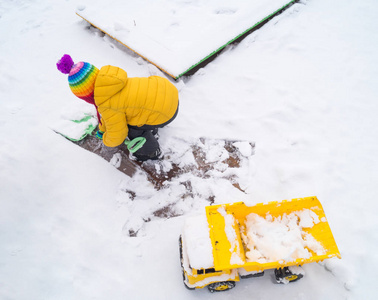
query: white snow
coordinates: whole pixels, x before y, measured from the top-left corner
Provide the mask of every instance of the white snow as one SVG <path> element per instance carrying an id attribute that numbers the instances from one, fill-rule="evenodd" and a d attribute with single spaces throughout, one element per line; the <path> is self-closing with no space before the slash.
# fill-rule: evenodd
<path id="1" fill-rule="evenodd" d="M 294 213 L 299 219 L 299 221 L 298 226 L 301 228 L 312 228 L 313 226 L 314 225 L 319 223 L 320 221 L 318 216 L 315 212 L 310 209 L 305 209 L 303 210 L 298 212 L 294 212 Z M 322 222 L 326 222 L 325 221 L 322 217 Z"/>
<path id="2" fill-rule="evenodd" d="M 96 127 L 98 123 L 97 118 L 93 117 L 92 117 L 86 121 L 81 122 L 77 123 L 72 120 L 81 120 L 82 118 L 83 117 L 76 118 L 72 115 L 71 117 L 65 118 L 60 119 L 53 123 L 50 127 L 55 131 L 60 133 L 65 136 L 75 140 L 79 140 L 85 133 L 85 132 L 89 126 L 91 126 Z"/>
<path id="3" fill-rule="evenodd" d="M 253 150 L 251 146 L 248 142 L 236 142 L 232 144 L 240 151 L 240 152 L 243 156 L 248 157 L 252 155 L 253 154 Z"/>
<path id="4" fill-rule="evenodd" d="M 192 268 L 199 269 L 205 268 L 210 268 L 214 267 L 214 262 L 211 242 L 208 223 L 207 218 L 205 214 L 200 214 L 202 215 L 187 217 L 185 223 L 183 230 L 183 241 L 185 241 L 185 247 L 187 254 L 189 263 Z"/>
<path id="5" fill-rule="evenodd" d="M 305 275 L 305 272 L 301 266 L 290 266 L 289 269 L 292 273 L 297 275 L 302 274 L 300 275 Z"/>
<path id="6" fill-rule="evenodd" d="M 254 262 L 265 263 L 279 261 L 293 262 L 297 259 L 309 259 L 312 255 L 309 249 L 318 255 L 325 255 L 325 250 L 319 241 L 318 241 L 310 234 L 302 230 L 305 228 L 310 228 L 315 224 L 319 223 L 317 216 L 314 212 L 308 209 L 305 209 L 301 211 L 297 211 L 277 217 L 272 217 L 269 213 L 264 217 L 254 213 L 247 215 L 245 223 L 245 230 L 243 235 L 242 233 L 243 240 L 247 248 L 246 253 L 247 261 Z"/>
<path id="7" fill-rule="evenodd" d="M 144 57 L 176 78 L 193 66 L 273 13 L 288 4 L 292 0 L 263 0 L 255 1 L 235 0 L 231 2 L 227 0 L 190 1 L 164 0 L 139 0 L 131 4 L 129 1 L 115 0 L 102 1 L 98 0 L 87 0 L 87 5 L 79 5 L 77 12 L 80 16 Z"/>
<path id="8" fill-rule="evenodd" d="M 194 299 L 250 299 L 251 295 L 257 299 L 377 299 L 375 286 L 378 255 L 377 183 L 378 179 L 378 128 L 377 124 L 378 98 L 378 1 L 303 0 L 235 46 L 229 47 L 214 61 L 189 79 L 185 78 L 174 84 L 180 89 L 180 111 L 177 120 L 159 132 L 162 140 L 174 137 L 197 138 L 202 136 L 256 142 L 256 149 L 247 172 L 243 173 L 243 194 L 226 181 L 196 180 L 193 185 L 199 193 L 192 198 L 181 199 L 182 184 L 156 192 L 141 173 L 130 179 L 101 158 L 76 146 L 51 130 L 51 125 L 62 118 L 65 111 L 95 114 L 94 108 L 75 97 L 69 89 L 66 76 L 57 71 L 55 64 L 66 52 L 76 61 L 85 60 L 99 67 L 109 64 L 121 67 L 131 76 L 164 75 L 156 68 L 97 30 L 90 28 L 74 13 L 79 5 L 87 5 L 86 1 L 13 0 L 0 3 L 0 299 Z M 247 279 L 237 283 L 234 289 L 225 293 L 210 294 L 207 290 L 188 291 L 183 286 L 179 260 L 178 239 L 187 215 L 203 212 L 211 194 L 215 204 L 243 201 L 250 204 L 316 195 L 322 204 L 342 257 L 326 260 L 322 263 L 303 265 L 306 275 L 298 282 L 284 286 L 272 284 L 272 272 L 267 271 L 264 277 Z M 154 216 L 152 212 L 169 204 L 173 205 L 179 217 L 163 219 Z M 178 7 L 195 4 L 207 5 L 202 1 L 176 1 Z M 137 237 L 128 237 L 129 229 L 137 230 Z"/>

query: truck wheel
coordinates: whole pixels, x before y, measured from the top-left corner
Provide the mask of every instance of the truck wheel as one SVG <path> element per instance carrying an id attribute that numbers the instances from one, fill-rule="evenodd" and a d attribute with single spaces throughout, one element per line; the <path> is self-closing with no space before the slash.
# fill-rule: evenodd
<path id="1" fill-rule="evenodd" d="M 294 274 L 290 271 L 288 267 L 284 267 L 284 268 L 275 269 L 274 273 L 275 273 L 276 282 L 278 283 L 285 284 L 296 281 L 302 278 L 303 276 L 303 274 Z"/>
<path id="2" fill-rule="evenodd" d="M 235 287 L 235 282 L 233 281 L 223 281 L 221 282 L 216 282 L 208 285 L 208 288 L 210 292 L 216 292 L 225 291 L 231 289 Z"/>

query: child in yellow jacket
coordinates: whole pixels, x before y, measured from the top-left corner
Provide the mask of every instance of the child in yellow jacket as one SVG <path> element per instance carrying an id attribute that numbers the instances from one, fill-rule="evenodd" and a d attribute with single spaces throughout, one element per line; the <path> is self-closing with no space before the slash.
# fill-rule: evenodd
<path id="1" fill-rule="evenodd" d="M 161 153 L 159 145 L 155 136 L 157 129 L 163 127 L 173 121 L 177 115 L 179 102 L 177 88 L 168 80 L 162 77 L 155 76 L 136 78 L 129 78 L 123 69 L 113 66 L 104 66 L 99 70 L 94 66 L 85 62 L 74 63 L 71 57 L 66 54 L 57 63 L 58 70 L 68 75 L 69 86 L 75 95 L 89 103 L 95 105 L 99 120 L 99 129 L 98 136 L 102 138 L 105 146 L 110 147 L 116 147 L 123 143 L 127 137 L 132 140 L 138 137 L 146 137 L 146 142 L 134 155 L 138 160 L 157 159 Z"/>

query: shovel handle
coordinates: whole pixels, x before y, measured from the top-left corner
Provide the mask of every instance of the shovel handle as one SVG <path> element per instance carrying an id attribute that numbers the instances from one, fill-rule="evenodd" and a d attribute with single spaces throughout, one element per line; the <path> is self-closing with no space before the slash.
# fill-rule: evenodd
<path id="1" fill-rule="evenodd" d="M 137 137 L 130 141 L 131 140 L 127 140 L 124 142 L 127 147 L 127 148 L 131 153 L 135 153 L 137 151 L 141 148 L 142 148 L 146 141 L 146 138 L 142 137 Z"/>

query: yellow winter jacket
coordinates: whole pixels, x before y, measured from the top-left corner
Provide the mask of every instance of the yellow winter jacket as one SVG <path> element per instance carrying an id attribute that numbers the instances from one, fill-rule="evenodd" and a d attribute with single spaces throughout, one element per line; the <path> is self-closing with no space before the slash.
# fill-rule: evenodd
<path id="1" fill-rule="evenodd" d="M 99 129 L 104 132 L 103 141 L 106 146 L 113 147 L 120 145 L 126 138 L 128 134 L 128 125 L 138 126 L 149 125 L 160 125 L 170 120 L 174 115 L 178 107 L 178 90 L 170 81 L 164 78 L 157 76 L 138 78 L 128 78 L 127 73 L 120 68 L 112 66 L 104 66 L 100 70 L 95 83 L 94 95 L 95 103 L 101 116 L 101 122 Z"/>

